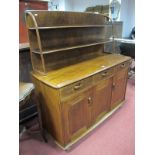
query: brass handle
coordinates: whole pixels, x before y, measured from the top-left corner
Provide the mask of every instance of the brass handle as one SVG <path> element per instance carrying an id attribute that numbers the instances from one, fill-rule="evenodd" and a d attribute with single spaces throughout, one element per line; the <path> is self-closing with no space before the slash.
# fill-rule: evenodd
<path id="1" fill-rule="evenodd" d="M 105 72 L 101 74 L 103 77 L 107 75 L 108 72 Z"/>
<path id="2" fill-rule="evenodd" d="M 122 63 L 121 68 L 124 68 L 125 66 L 125 64 L 123 64 Z"/>
<path id="3" fill-rule="evenodd" d="M 82 84 L 80 82 L 79 84 L 74 86 L 74 90 L 77 90 L 81 88 L 82 86 Z"/>
<path id="4" fill-rule="evenodd" d="M 91 105 L 92 101 L 92 98 L 90 96 L 88 99 L 88 105 Z"/>

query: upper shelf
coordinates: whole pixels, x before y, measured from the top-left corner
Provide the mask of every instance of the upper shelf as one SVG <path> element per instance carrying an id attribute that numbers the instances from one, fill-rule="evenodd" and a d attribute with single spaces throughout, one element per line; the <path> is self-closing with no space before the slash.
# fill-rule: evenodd
<path id="1" fill-rule="evenodd" d="M 45 54 L 54 53 L 55 52 L 68 50 L 80 48 L 92 46 L 103 44 L 112 42 L 112 40 L 104 40 L 106 41 L 101 41 L 99 42 L 86 44 L 82 45 L 78 45 L 74 46 L 61 48 L 57 49 L 49 50 L 43 50 L 43 52 L 42 53 L 38 51 L 41 51 L 39 49 L 35 50 L 32 50 L 33 53 L 39 54 Z"/>
<path id="2" fill-rule="evenodd" d="M 38 28 L 34 27 L 30 27 L 29 30 L 36 30 L 37 29 L 41 30 L 50 29 L 61 29 L 74 28 L 100 28 L 105 27 L 105 25 L 67 25 L 65 26 L 57 26 L 43 27 L 36 27 Z M 112 25 L 106 24 L 106 26 L 111 26 Z"/>

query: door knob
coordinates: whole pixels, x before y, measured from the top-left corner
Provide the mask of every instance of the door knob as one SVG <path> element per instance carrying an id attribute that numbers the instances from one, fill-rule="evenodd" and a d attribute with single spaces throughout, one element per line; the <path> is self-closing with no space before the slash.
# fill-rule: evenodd
<path id="1" fill-rule="evenodd" d="M 122 63 L 121 68 L 124 68 L 125 66 L 125 64 L 123 64 Z"/>
<path id="2" fill-rule="evenodd" d="M 74 90 L 77 90 L 81 88 L 82 86 L 82 84 L 80 82 L 79 84 L 74 86 Z"/>
<path id="3" fill-rule="evenodd" d="M 112 85 L 113 90 L 115 88 L 116 84 L 114 82 Z"/>
<path id="4" fill-rule="evenodd" d="M 101 74 L 104 78 L 107 74 L 107 72 L 105 72 Z"/>
<path id="5" fill-rule="evenodd" d="M 88 99 L 88 105 L 91 105 L 92 103 L 92 98 L 90 96 Z"/>

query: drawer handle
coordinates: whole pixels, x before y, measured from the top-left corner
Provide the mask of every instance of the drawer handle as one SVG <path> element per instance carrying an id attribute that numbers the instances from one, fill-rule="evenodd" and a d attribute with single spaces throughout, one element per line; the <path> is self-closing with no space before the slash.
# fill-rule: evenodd
<path id="1" fill-rule="evenodd" d="M 105 72 L 101 74 L 104 78 L 106 76 L 108 72 Z"/>
<path id="2" fill-rule="evenodd" d="M 121 68 L 124 68 L 125 66 L 125 64 L 123 64 L 122 63 Z"/>
<path id="3" fill-rule="evenodd" d="M 82 86 L 82 84 L 80 82 L 79 84 L 74 86 L 74 90 L 77 90 L 81 88 Z"/>

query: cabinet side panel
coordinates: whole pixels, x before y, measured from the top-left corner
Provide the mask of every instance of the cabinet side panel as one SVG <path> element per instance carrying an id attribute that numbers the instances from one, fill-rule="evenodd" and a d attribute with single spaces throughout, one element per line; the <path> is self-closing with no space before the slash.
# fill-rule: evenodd
<path id="1" fill-rule="evenodd" d="M 36 93 L 41 105 L 42 114 L 43 120 L 43 125 L 46 130 L 61 144 L 64 145 L 63 133 L 62 126 L 61 108 L 59 94 L 59 90 L 53 88 L 44 84 L 40 81 L 33 77 L 32 76 L 32 80 L 35 85 L 36 89 Z"/>

